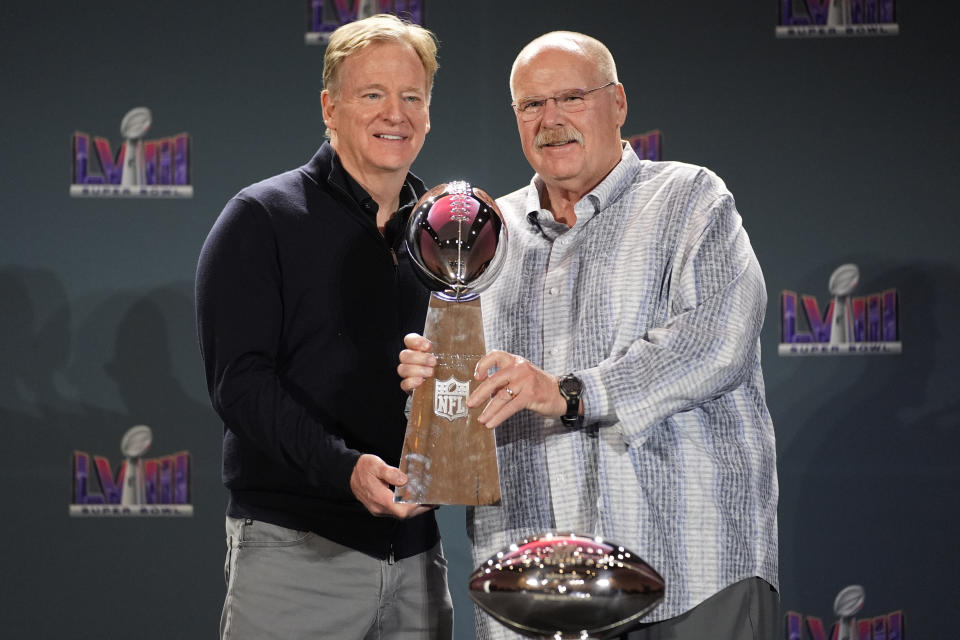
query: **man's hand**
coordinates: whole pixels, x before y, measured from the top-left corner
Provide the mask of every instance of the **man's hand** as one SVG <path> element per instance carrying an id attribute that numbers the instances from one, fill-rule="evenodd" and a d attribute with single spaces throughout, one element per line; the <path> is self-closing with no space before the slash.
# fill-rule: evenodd
<path id="1" fill-rule="evenodd" d="M 386 516 L 402 519 L 411 518 L 435 508 L 427 505 L 393 503 L 394 494 L 389 485 L 401 486 L 409 480 L 398 468 L 390 466 L 377 456 L 370 454 L 362 454 L 357 462 L 350 477 L 350 487 L 357 499 L 375 516 Z"/>
<path id="2" fill-rule="evenodd" d="M 494 428 L 522 409 L 526 408 L 547 417 L 558 417 L 566 413 L 566 402 L 560 393 L 557 379 L 523 358 L 501 351 L 491 351 L 479 361 L 474 378 L 482 383 L 473 390 L 466 403 L 471 408 L 488 403 L 478 420 L 489 428 Z M 487 371 L 496 366 L 497 372 L 488 377 Z"/>
<path id="3" fill-rule="evenodd" d="M 400 361 L 397 370 L 401 378 L 401 388 L 409 394 L 423 383 L 426 378 L 433 376 L 437 358 L 431 353 L 433 346 L 431 342 L 419 334 L 411 333 L 404 336 L 404 343 L 407 348 L 401 351 L 399 357 Z"/>

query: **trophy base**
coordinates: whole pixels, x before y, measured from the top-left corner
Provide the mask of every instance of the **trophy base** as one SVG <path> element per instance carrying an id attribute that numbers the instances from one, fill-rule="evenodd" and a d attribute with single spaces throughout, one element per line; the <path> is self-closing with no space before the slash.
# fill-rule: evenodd
<path id="1" fill-rule="evenodd" d="M 468 410 L 466 401 L 475 382 L 473 376 L 477 363 L 485 352 L 481 304 L 479 299 L 463 302 L 448 302 L 434 295 L 430 299 L 424 334 L 433 344 L 437 362 L 433 376 L 415 390 L 399 467 L 409 478 L 408 483 L 395 491 L 395 502 L 425 504 L 489 505 L 500 503 L 500 493 L 495 434 L 477 421 L 483 406 Z"/>

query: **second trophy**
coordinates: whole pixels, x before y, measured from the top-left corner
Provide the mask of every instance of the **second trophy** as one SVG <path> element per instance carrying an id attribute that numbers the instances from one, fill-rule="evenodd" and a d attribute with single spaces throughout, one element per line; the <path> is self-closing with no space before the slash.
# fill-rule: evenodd
<path id="1" fill-rule="evenodd" d="M 504 262 L 508 234 L 498 207 L 487 193 L 462 180 L 435 186 L 420 199 L 409 219 L 405 238 L 415 271 L 432 292 L 423 335 L 432 342 L 437 361 L 433 376 L 415 390 L 399 468 L 410 478 L 407 484 L 396 489 L 394 501 L 407 503 L 480 505 L 499 503 L 500 494 L 495 435 L 477 421 L 483 407 L 470 410 L 466 404 L 477 363 L 485 352 L 480 292 L 490 286 Z"/>

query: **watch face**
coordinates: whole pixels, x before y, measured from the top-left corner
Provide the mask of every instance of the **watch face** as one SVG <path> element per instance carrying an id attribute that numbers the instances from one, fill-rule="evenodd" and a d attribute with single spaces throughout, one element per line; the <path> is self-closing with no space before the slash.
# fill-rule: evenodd
<path id="1" fill-rule="evenodd" d="M 580 380 L 572 375 L 562 377 L 559 383 L 562 392 L 566 395 L 574 396 L 579 395 L 582 391 L 582 384 Z"/>

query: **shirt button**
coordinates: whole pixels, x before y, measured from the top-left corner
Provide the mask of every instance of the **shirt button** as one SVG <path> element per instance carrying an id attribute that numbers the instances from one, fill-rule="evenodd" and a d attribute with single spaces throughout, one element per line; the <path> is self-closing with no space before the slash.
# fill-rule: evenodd
<path id="1" fill-rule="evenodd" d="M 553 355 L 557 355 L 557 354 L 559 350 L 557 348 L 554 348 L 550 349 L 550 354 Z"/>
<path id="2" fill-rule="evenodd" d="M 549 290 L 549 294 L 552 295 L 556 295 L 557 293 L 557 288 L 555 287 L 551 287 Z"/>

